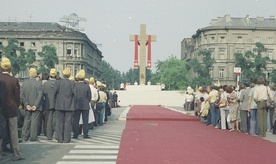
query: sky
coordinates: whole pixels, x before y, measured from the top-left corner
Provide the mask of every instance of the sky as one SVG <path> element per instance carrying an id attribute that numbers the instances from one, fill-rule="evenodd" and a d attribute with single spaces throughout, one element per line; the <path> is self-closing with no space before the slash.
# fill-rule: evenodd
<path id="1" fill-rule="evenodd" d="M 87 22 L 80 22 L 80 27 L 85 28 L 82 32 L 86 34 L 92 42 L 96 43 L 104 58 L 113 68 L 122 72 L 126 72 L 133 67 L 134 53 L 134 42 L 129 40 L 129 35 L 140 34 L 140 24 L 146 24 L 147 35 L 157 35 L 157 41 L 152 43 L 152 71 L 156 72 L 156 62 L 166 60 L 172 55 L 180 59 L 181 53 L 181 41 L 185 38 L 190 38 L 197 30 L 208 26 L 212 19 L 229 14 L 233 17 L 244 17 L 248 15 L 253 18 L 260 16 L 267 18 L 271 16 L 276 16 L 276 0 L 0 0 L 1 4 L 0 17 L 0 21 L 5 22 L 9 21 L 12 22 L 55 22 L 65 26 L 64 22 L 59 22 L 61 17 L 75 13 L 80 17 L 86 18 Z"/>

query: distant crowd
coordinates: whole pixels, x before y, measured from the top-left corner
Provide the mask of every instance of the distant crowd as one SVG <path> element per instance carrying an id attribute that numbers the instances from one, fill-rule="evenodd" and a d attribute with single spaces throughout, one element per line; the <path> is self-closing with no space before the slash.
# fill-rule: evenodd
<path id="1" fill-rule="evenodd" d="M 101 126 L 108 121 L 108 118 L 111 114 L 111 108 L 118 107 L 118 96 L 116 92 L 112 93 L 104 82 L 96 81 L 93 77 L 86 79 L 85 70 L 80 70 L 75 77 L 72 77 L 70 68 L 65 68 L 62 73 L 62 79 L 58 75 L 57 71 L 54 67 L 48 72 L 38 75 L 36 68 L 29 68 L 29 78 L 20 85 L 18 79 L 11 76 L 11 61 L 7 58 L 3 57 L 1 61 L 0 86 L 0 158 L 8 152 L 13 152 L 12 160 L 24 160 L 19 150 L 18 144 L 19 138 L 22 138 L 22 142 L 30 141 L 33 142 L 38 141 L 38 135 L 44 134 L 48 140 L 56 139 L 60 143 L 69 143 L 72 137 L 76 139 L 82 135 L 84 139 L 92 139 L 88 134 L 89 129 L 93 129 L 94 126 Z M 73 136 L 70 135 L 73 131 Z"/>
<path id="2" fill-rule="evenodd" d="M 276 112 L 275 107 L 276 101 L 276 87 L 265 86 L 265 82 L 263 77 L 258 77 L 260 78 L 255 79 L 252 84 L 248 83 L 243 84 L 237 87 L 224 85 L 222 86 L 204 86 L 197 88 L 194 93 L 192 87 L 188 87 L 185 100 L 184 109 L 187 110 L 194 110 L 196 116 L 200 117 L 200 121 L 208 126 L 212 126 L 215 128 L 223 129 L 223 130 L 227 129 L 230 131 L 237 131 L 256 136 L 262 137 L 266 137 L 266 132 L 271 132 L 272 134 L 276 134 Z"/>

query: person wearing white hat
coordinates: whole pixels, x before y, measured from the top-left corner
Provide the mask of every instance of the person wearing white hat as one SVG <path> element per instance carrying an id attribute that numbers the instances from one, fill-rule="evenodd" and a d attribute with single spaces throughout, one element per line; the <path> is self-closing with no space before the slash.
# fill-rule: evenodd
<path id="1" fill-rule="evenodd" d="M 1 111 L 0 109 L 1 114 L 3 114 L 5 120 L 7 120 L 10 132 L 10 141 L 12 146 L 11 148 L 13 151 L 12 160 L 22 160 L 24 159 L 19 151 L 18 138 L 17 120 L 18 116 L 18 108 L 20 104 L 20 88 L 18 79 L 14 78 L 15 77 L 10 76 L 11 67 L 11 63 L 9 59 L 4 57 L 3 57 L 1 61 L 1 69 L 2 73 L 0 73 L 0 80 L 1 88 L 5 91 L 1 91 L 2 97 L 3 98 L 1 102 Z M 0 157 L 1 159 L 2 152 L 2 137 L 0 137 Z"/>
<path id="2" fill-rule="evenodd" d="M 73 122 L 72 118 L 72 114 L 75 109 L 75 103 L 74 99 L 75 93 L 75 89 L 74 82 L 69 80 L 69 78 L 71 74 L 70 68 L 68 67 L 63 70 L 63 78 L 59 80 L 56 80 L 54 89 L 56 98 L 55 101 L 55 108 L 57 115 L 57 124 L 55 134 L 57 139 L 59 143 L 68 143 L 71 141 L 72 123 Z"/>
<path id="3" fill-rule="evenodd" d="M 22 135 L 23 141 L 26 141 L 30 139 L 30 141 L 37 141 L 38 129 L 38 125 L 40 121 L 42 113 L 42 93 L 43 95 L 42 85 L 41 81 L 37 81 L 36 79 L 37 75 L 37 71 L 34 67 L 29 69 L 29 74 L 30 78 L 24 81 L 22 85 L 22 94 L 23 104 L 24 104 L 26 108 L 23 128 Z"/>
<path id="4" fill-rule="evenodd" d="M 85 72 L 84 70 L 80 70 L 78 74 L 78 80 L 79 80 L 75 85 L 76 94 L 75 97 L 75 105 L 76 109 L 74 112 L 74 122 L 73 129 L 74 131 L 73 138 L 77 139 L 79 135 L 79 127 L 80 115 L 82 115 L 83 126 L 83 138 L 85 139 L 89 139 L 92 137 L 88 136 L 89 127 L 88 129 L 88 122 L 90 106 L 91 96 L 91 91 L 89 85 L 88 85 L 84 82 L 85 80 Z"/>

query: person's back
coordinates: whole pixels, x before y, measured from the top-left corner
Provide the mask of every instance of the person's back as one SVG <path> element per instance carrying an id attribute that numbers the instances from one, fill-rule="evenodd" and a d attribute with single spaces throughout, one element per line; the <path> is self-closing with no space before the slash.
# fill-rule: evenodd
<path id="1" fill-rule="evenodd" d="M 88 110 L 90 109 L 89 104 L 89 103 L 91 100 L 91 91 L 89 85 L 88 85 L 83 82 L 79 82 L 75 84 L 76 96 L 76 110 Z"/>
<path id="2" fill-rule="evenodd" d="M 0 98 L 1 96 L 0 104 L 2 109 L 3 115 L 1 115 L 2 125 L 6 123 L 7 123 L 9 130 L 9 139 L 12 146 L 11 147 L 13 153 L 12 158 L 13 161 L 21 160 L 25 160 L 24 159 L 19 151 L 18 138 L 18 128 L 17 123 L 18 113 L 18 109 L 20 102 L 20 88 L 18 79 L 15 78 L 10 76 L 11 67 L 11 63 L 9 59 L 4 57 L 1 60 L 1 68 L 0 79 L 1 91 Z M 4 145 L 0 145 L 0 159 L 3 151 L 2 147 Z M 5 140 L 5 133 L 4 136 L 0 136 L 0 142 L 1 144 L 4 138 Z M 5 131 L 5 126 L 4 129 L 1 129 L 1 132 Z"/>
<path id="3" fill-rule="evenodd" d="M 30 79 L 25 80 L 22 85 L 23 95 L 23 100 L 25 105 L 34 106 L 38 107 L 37 108 L 37 110 L 42 110 L 41 102 L 42 94 L 42 85 L 40 81 L 38 81 L 34 78 L 30 78 Z"/>
<path id="4" fill-rule="evenodd" d="M 55 86 L 56 101 L 55 108 L 57 110 L 61 110 L 72 111 L 75 109 L 74 106 L 74 82 L 70 81 L 68 78 L 63 78 L 61 79 L 56 81 Z"/>

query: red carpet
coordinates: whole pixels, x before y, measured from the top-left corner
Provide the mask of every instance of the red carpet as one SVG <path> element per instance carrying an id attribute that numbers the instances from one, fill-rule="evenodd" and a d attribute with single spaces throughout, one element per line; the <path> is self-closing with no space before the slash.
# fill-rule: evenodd
<path id="1" fill-rule="evenodd" d="M 127 117 L 132 118 L 127 120 L 126 127 L 123 133 L 120 145 L 117 161 L 118 164 L 177 164 L 192 163 L 199 164 L 203 163 L 222 164 L 228 163 L 231 164 L 236 163 L 276 163 L 276 144 L 262 139 L 239 132 L 230 132 L 226 130 L 215 129 L 214 127 L 208 127 L 202 124 L 189 116 L 160 107 L 156 106 L 132 106 L 127 116 Z"/>

